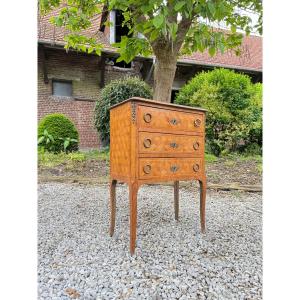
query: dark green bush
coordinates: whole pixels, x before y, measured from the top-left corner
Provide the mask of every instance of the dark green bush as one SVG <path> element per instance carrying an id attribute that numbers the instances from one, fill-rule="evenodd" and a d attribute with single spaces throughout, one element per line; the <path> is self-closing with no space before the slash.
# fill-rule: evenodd
<path id="1" fill-rule="evenodd" d="M 77 151 L 78 149 L 79 136 L 76 128 L 70 119 L 68 119 L 65 115 L 57 113 L 53 113 L 55 114 L 50 114 L 46 116 L 39 122 L 38 129 L 38 138 L 44 135 L 45 130 L 53 137 L 54 141 L 50 143 L 43 146 L 47 151 L 54 152 L 59 152 L 64 151 L 64 142 L 68 139 L 73 139 L 78 141 L 76 142 L 71 142 L 67 149 L 69 151 Z"/>
<path id="2" fill-rule="evenodd" d="M 262 84 L 252 84 L 250 78 L 246 75 L 240 74 L 230 70 L 224 69 L 216 69 L 212 71 L 199 73 L 188 83 L 183 87 L 177 95 L 175 102 L 181 104 L 202 107 L 208 109 L 206 127 L 206 138 L 207 150 L 216 155 L 237 151 L 243 152 L 252 142 L 261 146 L 262 140 L 262 105 L 261 107 L 262 88 Z"/>
<path id="3" fill-rule="evenodd" d="M 263 124 L 262 123 L 262 88 L 262 84 L 258 83 L 252 86 L 252 88 L 251 107 L 253 112 L 256 116 L 256 120 L 258 120 L 252 124 L 252 127 L 249 134 L 250 142 L 253 143 L 257 144 L 258 146 L 262 147 L 262 134 L 263 136 L 262 128 Z"/>
<path id="4" fill-rule="evenodd" d="M 94 122 L 95 126 L 101 137 L 101 139 L 104 144 L 108 144 L 109 142 L 110 127 L 109 126 L 109 108 L 113 105 L 132 97 L 141 97 L 149 99 L 153 98 L 152 97 L 152 91 L 150 87 L 143 81 L 136 77 L 125 77 L 127 78 L 112 81 L 103 88 L 100 94 L 100 100 L 96 102 L 94 114 Z"/>

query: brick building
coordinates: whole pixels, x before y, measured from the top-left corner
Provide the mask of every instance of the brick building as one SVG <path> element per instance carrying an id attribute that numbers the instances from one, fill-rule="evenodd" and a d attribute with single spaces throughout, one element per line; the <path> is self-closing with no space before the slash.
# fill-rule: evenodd
<path id="1" fill-rule="evenodd" d="M 38 119 L 49 113 L 59 112 L 68 116 L 75 124 L 79 132 L 81 149 L 91 149 L 100 147 L 100 140 L 98 134 L 93 125 L 93 113 L 95 102 L 99 98 L 99 94 L 102 87 L 113 79 L 121 78 L 125 76 L 138 76 L 152 85 L 153 79 L 153 58 L 137 57 L 131 64 L 116 63 L 117 54 L 115 49 L 110 44 L 118 39 L 118 25 L 121 21 L 117 11 L 110 15 L 110 21 L 116 25 L 106 29 L 101 22 L 101 14 L 92 20 L 92 27 L 84 34 L 96 37 L 105 46 L 100 57 L 93 54 L 86 54 L 73 51 L 66 52 L 63 39 L 67 31 L 62 28 L 58 28 L 49 23 L 49 17 L 58 13 L 54 10 L 51 15 L 39 16 L 38 25 Z M 239 57 L 229 51 L 223 55 L 219 54 L 212 58 L 206 53 L 194 53 L 188 56 L 183 56 L 178 59 L 175 79 L 173 84 L 172 99 L 174 99 L 175 93 L 191 78 L 200 71 L 220 67 L 229 68 L 249 75 L 254 82 L 260 82 L 262 78 L 262 38 L 258 36 L 244 37 L 242 48 L 244 53 Z"/>

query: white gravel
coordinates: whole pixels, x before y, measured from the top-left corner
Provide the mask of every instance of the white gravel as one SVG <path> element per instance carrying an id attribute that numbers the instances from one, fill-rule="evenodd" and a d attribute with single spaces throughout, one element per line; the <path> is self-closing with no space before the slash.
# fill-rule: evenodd
<path id="1" fill-rule="evenodd" d="M 207 231 L 205 235 L 200 234 L 199 215 L 199 193 L 189 189 L 180 189 L 180 201 L 179 222 L 174 221 L 173 196 L 173 188 L 169 186 L 144 186 L 140 188 L 138 196 L 138 232 L 136 254 L 132 258 L 129 253 L 129 217 L 128 189 L 126 185 L 117 185 L 117 213 L 115 233 L 114 237 L 109 237 L 109 185 L 93 186 L 51 183 L 39 185 L 38 220 L 39 224 L 38 243 L 39 266 L 38 271 L 38 289 L 39 299 L 69 299 L 73 297 L 80 299 L 228 299 L 262 299 L 262 206 L 260 194 L 245 194 L 208 192 L 207 199 Z"/>

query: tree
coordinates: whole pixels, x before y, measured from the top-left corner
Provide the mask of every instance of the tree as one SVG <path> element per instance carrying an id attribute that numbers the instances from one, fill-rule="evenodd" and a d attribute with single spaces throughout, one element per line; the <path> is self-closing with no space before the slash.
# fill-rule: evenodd
<path id="1" fill-rule="evenodd" d="M 154 77 L 154 99 L 170 103 L 172 85 L 175 75 L 177 58 L 180 54 L 198 51 L 203 52 L 207 50 L 212 57 L 218 50 L 222 53 L 229 49 L 234 49 L 237 55 L 241 53 L 240 47 L 243 35 L 238 29 L 249 35 L 252 30 L 262 31 L 262 0 L 131 0 L 39 0 L 39 6 L 41 13 L 45 13 L 54 8 L 61 7 L 59 15 L 53 18 L 52 22 L 57 26 L 65 26 L 71 33 L 65 37 L 66 43 L 65 49 L 73 48 L 80 51 L 101 54 L 102 45 L 96 43 L 96 39 L 84 36 L 80 32 L 91 25 L 90 18 L 104 11 L 121 10 L 124 17 L 123 26 L 129 27 L 129 35 L 121 37 L 121 42 L 114 44 L 119 50 L 120 56 L 117 61 L 131 62 L 138 55 L 148 56 L 152 54 L 155 56 Z M 252 25 L 251 18 L 242 14 L 241 9 L 250 10 L 259 14 L 258 24 Z M 229 29 L 225 31 L 216 28 L 216 24 L 222 21 L 226 23 Z M 145 38 L 140 38 L 139 32 Z M 108 20 L 105 25 L 109 26 Z"/>

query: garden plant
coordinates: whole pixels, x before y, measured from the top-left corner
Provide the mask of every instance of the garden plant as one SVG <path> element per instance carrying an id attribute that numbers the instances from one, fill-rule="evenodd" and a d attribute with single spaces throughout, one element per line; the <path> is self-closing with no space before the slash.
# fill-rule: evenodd
<path id="1" fill-rule="evenodd" d="M 207 117 L 206 138 L 207 150 L 216 155 L 224 154 L 232 152 L 253 152 L 250 154 L 260 154 L 262 143 L 262 84 L 253 84 L 248 76 L 226 69 L 215 69 L 214 71 L 202 72 L 197 75 L 180 90 L 175 100 L 176 103 L 191 106 L 198 106 L 208 109 Z"/>
<path id="2" fill-rule="evenodd" d="M 38 129 L 38 143 L 39 147 L 46 151 L 53 152 L 57 153 L 62 151 L 69 152 L 78 150 L 78 146 L 79 138 L 78 132 L 75 126 L 69 118 L 62 114 L 55 113 L 47 115 L 39 122 Z"/>
<path id="3" fill-rule="evenodd" d="M 135 97 L 141 97 L 149 99 L 152 97 L 152 90 L 145 82 L 140 79 L 136 77 L 125 77 L 124 79 L 114 80 L 109 83 L 102 89 L 100 95 L 100 99 L 96 103 L 94 116 L 94 120 L 95 126 L 104 144 L 109 144 L 110 125 L 109 118 L 109 108 L 113 105 L 121 102 L 128 98 Z"/>

